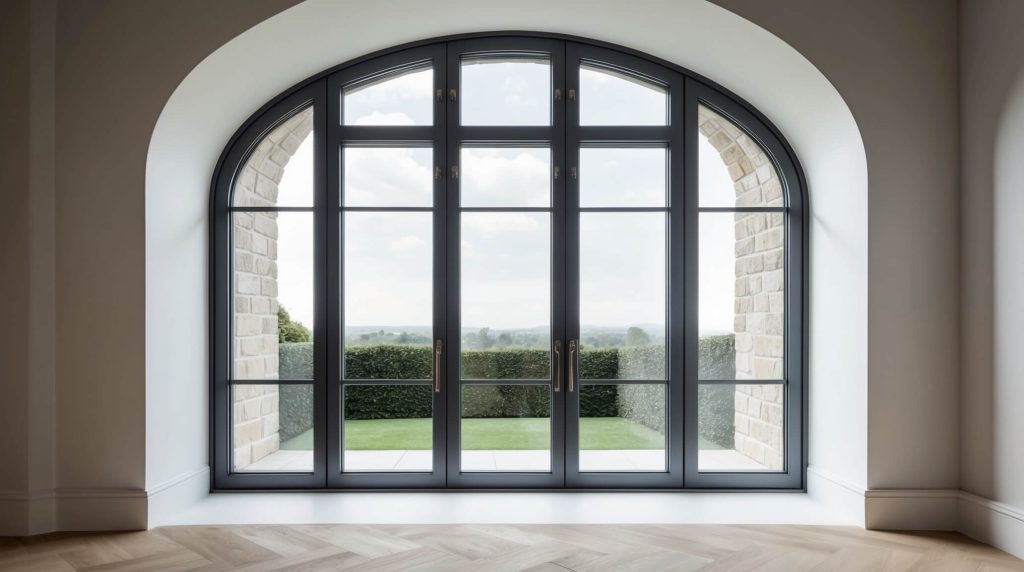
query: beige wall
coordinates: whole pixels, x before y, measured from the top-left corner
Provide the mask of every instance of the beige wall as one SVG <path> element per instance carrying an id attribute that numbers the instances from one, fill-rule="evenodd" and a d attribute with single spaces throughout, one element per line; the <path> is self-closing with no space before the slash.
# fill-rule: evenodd
<path id="1" fill-rule="evenodd" d="M 1024 93 L 1024 35 L 1020 34 L 1024 15 L 1024 3 L 1008 0 L 974 0 L 961 3 L 961 116 L 963 269 L 961 307 L 963 318 L 961 412 L 962 416 L 961 483 L 965 490 L 1024 510 L 1024 381 L 1020 329 L 1024 316 L 1021 292 L 1024 288 Z"/>
<path id="2" fill-rule="evenodd" d="M 764 27 L 799 50 L 832 81 L 849 106 L 861 130 L 867 153 L 869 181 L 869 367 L 868 488 L 956 488 L 958 480 L 958 241 L 956 0 L 878 0 L 854 2 L 809 0 L 766 2 L 762 0 L 713 0 Z M 812 379 L 811 385 L 828 384 L 829 379 Z M 814 212 L 814 192 L 811 188 L 811 208 Z"/>

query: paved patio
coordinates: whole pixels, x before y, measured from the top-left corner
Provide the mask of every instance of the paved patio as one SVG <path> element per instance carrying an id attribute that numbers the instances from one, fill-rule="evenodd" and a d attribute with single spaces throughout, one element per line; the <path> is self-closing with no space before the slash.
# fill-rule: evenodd
<path id="1" fill-rule="evenodd" d="M 371 472 L 394 471 L 424 472 L 432 470 L 432 452 L 428 450 L 382 450 L 378 451 L 345 451 L 343 463 L 347 472 Z M 462 452 L 462 467 L 464 471 L 511 471 L 542 472 L 550 470 L 550 452 L 546 450 L 468 450 Z M 585 471 L 665 471 L 664 450 L 586 450 L 580 452 L 580 469 Z M 768 468 L 734 450 L 701 450 L 698 454 L 698 463 L 702 470 L 725 470 L 764 471 Z M 313 455 L 311 451 L 282 451 L 274 453 L 247 467 L 245 471 L 311 471 L 313 467 Z"/>

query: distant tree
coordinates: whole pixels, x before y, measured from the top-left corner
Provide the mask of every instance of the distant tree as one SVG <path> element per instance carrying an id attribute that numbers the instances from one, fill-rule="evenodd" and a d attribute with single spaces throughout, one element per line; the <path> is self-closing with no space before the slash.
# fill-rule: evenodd
<path id="1" fill-rule="evenodd" d="M 292 321 L 288 312 L 282 305 L 279 305 L 278 314 L 278 329 L 279 343 L 285 343 L 308 342 L 312 340 L 312 335 L 309 329 L 300 322 Z"/>
<path id="2" fill-rule="evenodd" d="M 646 346 L 650 344 L 651 340 L 649 335 L 645 331 L 638 327 L 629 327 L 626 333 L 625 345 L 628 347 Z"/>
<path id="3" fill-rule="evenodd" d="M 507 348 L 513 345 L 513 339 L 510 333 L 506 332 L 502 332 L 498 337 L 496 343 L 497 347 L 502 348 Z"/>

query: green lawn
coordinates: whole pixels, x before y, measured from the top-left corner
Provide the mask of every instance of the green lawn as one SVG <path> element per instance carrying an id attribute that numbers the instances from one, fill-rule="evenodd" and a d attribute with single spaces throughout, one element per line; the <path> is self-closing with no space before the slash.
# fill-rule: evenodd
<path id="1" fill-rule="evenodd" d="M 462 440 L 464 448 L 472 450 L 511 450 L 546 449 L 550 447 L 549 418 L 481 418 L 463 420 Z M 354 420 L 345 422 L 345 448 L 349 450 L 422 450 L 431 448 L 431 419 L 397 419 L 393 420 Z M 662 449 L 665 445 L 664 436 L 649 428 L 622 418 L 581 418 L 581 445 L 584 450 L 645 449 Z M 284 450 L 312 450 L 313 439 L 311 430 L 281 444 Z"/>

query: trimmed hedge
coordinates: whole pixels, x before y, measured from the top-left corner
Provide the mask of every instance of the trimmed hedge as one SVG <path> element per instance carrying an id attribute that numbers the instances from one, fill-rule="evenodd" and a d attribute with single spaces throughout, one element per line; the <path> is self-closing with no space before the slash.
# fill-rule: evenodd
<path id="1" fill-rule="evenodd" d="M 659 431 L 664 431 L 664 387 L 658 384 L 645 385 L 590 385 L 579 393 L 581 415 L 588 417 L 624 417 Z M 430 379 L 432 372 L 432 349 L 428 346 L 396 345 L 374 345 L 349 347 L 345 353 L 346 379 Z M 427 385 L 366 385 L 346 387 L 345 414 L 347 419 L 430 418 L 432 409 L 431 388 Z M 463 389 L 463 415 L 467 417 L 550 416 L 550 400 L 547 386 L 471 385 Z M 664 346 L 642 346 L 585 350 L 580 353 L 580 373 L 582 379 L 664 379 Z M 537 349 L 467 350 L 462 355 L 462 377 L 472 379 L 549 379 L 551 366 L 549 352 Z M 698 422 L 699 435 L 724 447 L 731 447 L 733 439 L 733 391 L 731 386 L 703 386 L 698 393 L 700 415 Z M 312 390 L 310 386 L 281 386 L 281 439 L 286 440 L 312 427 Z M 734 339 L 732 335 L 703 337 L 699 342 L 699 375 L 705 379 L 731 379 L 735 377 Z M 281 379 L 312 379 L 312 342 L 279 344 L 280 375 Z"/>

